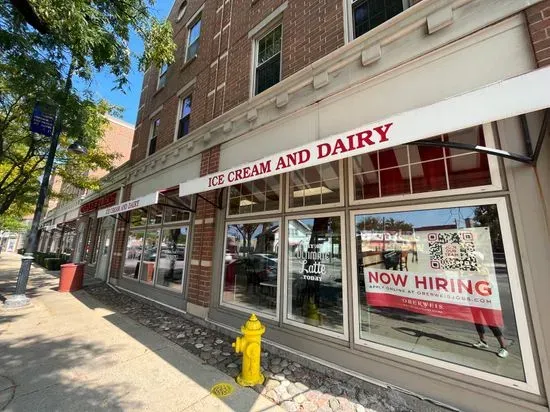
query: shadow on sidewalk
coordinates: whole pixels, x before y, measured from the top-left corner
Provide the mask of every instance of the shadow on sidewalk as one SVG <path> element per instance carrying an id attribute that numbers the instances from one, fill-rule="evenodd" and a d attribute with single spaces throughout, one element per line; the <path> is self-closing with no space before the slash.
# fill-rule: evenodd
<path id="1" fill-rule="evenodd" d="M 87 380 L 80 384 L 79 379 L 85 372 L 77 368 L 82 364 L 82 354 L 91 359 L 109 352 L 104 347 L 100 347 L 90 344 L 84 344 L 72 338 L 63 336 L 52 339 L 38 333 L 26 337 L 22 340 L 10 342 L 0 342 L 0 376 L 10 377 L 14 382 L 18 402 L 6 405 L 8 411 L 25 412 L 30 410 L 41 411 L 48 411 L 59 410 L 59 401 L 64 400 L 63 404 L 72 406 L 71 410 L 94 411 L 109 411 L 137 410 L 143 406 L 137 402 L 120 401 L 119 394 L 126 394 L 129 390 L 126 384 L 105 385 L 95 381 L 91 383 Z M 1 316 L 4 321 L 10 321 L 18 315 L 3 312 Z M 41 390 L 48 388 L 48 397 L 40 396 Z M 1 387 L 0 396 L 4 393 Z"/>
<path id="2" fill-rule="evenodd" d="M 242 390 L 232 377 L 228 376 L 220 382 L 220 370 L 195 355 L 189 349 L 175 342 L 162 330 L 156 329 L 152 330 L 148 327 L 122 313 L 117 312 L 102 317 L 143 345 L 181 373 L 209 392 L 215 384 L 222 382 L 231 384 L 235 390 L 234 394 L 224 398 L 216 398 L 230 409 L 240 411 L 248 411 L 253 410 L 258 412 L 272 410 L 273 407 L 259 409 L 256 403 L 261 395 L 254 390 L 249 391 L 250 396 L 241 397 L 238 391 Z M 179 356 L 177 351 L 156 348 L 147 337 L 148 333 L 142 333 L 144 330 L 158 334 L 169 340 L 171 345 L 177 345 L 202 362 L 201 369 L 197 371 L 196 366 L 187 362 L 186 357 Z M 83 291 L 73 294 L 78 300 L 92 310 L 101 309 L 114 310 Z M 186 319 L 182 317 L 179 324 L 186 324 Z M 185 396 L 185 389 L 182 387 L 182 396 Z M 239 355 L 234 354 L 232 359 L 237 359 Z M 213 403 L 212 408 L 218 410 Z M 230 342 L 225 344 L 230 346 Z"/>

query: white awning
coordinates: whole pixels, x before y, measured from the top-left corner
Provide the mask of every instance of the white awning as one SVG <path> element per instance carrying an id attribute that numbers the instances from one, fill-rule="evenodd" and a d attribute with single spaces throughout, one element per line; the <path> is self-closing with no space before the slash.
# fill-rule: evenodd
<path id="1" fill-rule="evenodd" d="M 550 66 L 489 85 L 479 89 L 426 106 L 405 112 L 290 150 L 282 152 L 236 167 L 180 183 L 179 195 L 184 196 L 229 186 L 354 156 L 388 148 L 490 122 L 544 109 L 550 107 L 550 94 L 548 90 L 550 83 Z"/>
<path id="2" fill-rule="evenodd" d="M 110 207 L 99 210 L 97 214 L 98 218 L 114 215 L 147 206 L 157 204 L 159 199 L 159 192 L 157 191 L 135 199 L 115 205 Z"/>

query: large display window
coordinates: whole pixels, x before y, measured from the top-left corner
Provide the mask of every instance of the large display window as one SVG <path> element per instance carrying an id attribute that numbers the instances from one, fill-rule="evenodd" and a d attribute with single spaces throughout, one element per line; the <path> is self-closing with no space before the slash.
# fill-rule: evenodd
<path id="1" fill-rule="evenodd" d="M 222 283 L 221 300 L 222 304 L 240 309 L 251 310 L 261 313 L 271 318 L 277 318 L 277 314 L 279 291 L 279 262 L 280 220 L 270 220 L 237 222 L 227 223 L 226 230 L 223 279 Z"/>
<path id="2" fill-rule="evenodd" d="M 410 198 L 422 198 L 452 194 L 468 193 L 473 186 L 479 191 L 497 190 L 501 188 L 497 158 L 482 153 L 460 149 L 416 145 L 412 144 L 373 152 L 353 157 L 349 163 L 351 204 L 361 204 Z M 494 147 L 494 140 L 491 124 L 469 128 L 427 139 L 428 142 L 449 142 Z"/>
<path id="3" fill-rule="evenodd" d="M 515 386 L 531 383 L 534 373 L 528 333 L 504 199 L 491 199 L 482 201 L 466 201 L 444 204 L 352 212 L 354 279 L 356 343 L 463 372 L 488 379 Z"/>
<path id="4" fill-rule="evenodd" d="M 286 277 L 285 322 L 307 328 L 322 333 L 339 337 L 347 337 L 347 306 L 346 291 L 344 218 L 342 214 L 317 214 L 313 216 L 306 216 L 286 219 L 287 239 L 286 244 Z"/>
<path id="5" fill-rule="evenodd" d="M 127 240 L 125 258 L 123 268 L 123 276 L 147 284 L 179 292 L 183 291 L 188 249 L 190 213 L 188 209 L 191 203 L 191 198 L 179 198 L 176 191 L 168 191 L 160 194 L 159 203 L 145 208 L 135 209 L 130 212 L 130 230 Z"/>

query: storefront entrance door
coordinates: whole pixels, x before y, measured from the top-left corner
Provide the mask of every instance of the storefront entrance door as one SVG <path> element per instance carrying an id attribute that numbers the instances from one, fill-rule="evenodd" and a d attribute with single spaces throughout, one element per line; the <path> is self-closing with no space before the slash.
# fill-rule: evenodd
<path id="1" fill-rule="evenodd" d="M 95 277 L 106 281 L 107 275 L 111 248 L 112 228 L 110 226 L 103 229 L 100 234 L 100 248 L 98 252 L 98 257 L 97 268 L 95 273 Z"/>

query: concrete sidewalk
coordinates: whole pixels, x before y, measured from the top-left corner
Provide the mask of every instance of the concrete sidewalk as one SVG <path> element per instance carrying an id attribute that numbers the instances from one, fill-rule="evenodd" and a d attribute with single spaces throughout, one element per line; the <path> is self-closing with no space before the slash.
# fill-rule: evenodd
<path id="1" fill-rule="evenodd" d="M 56 291 L 58 279 L 38 268 L 33 268 L 29 290 L 33 306 L 15 311 L 0 310 L 0 410 L 15 411 L 103 411 L 107 410 L 218 411 L 228 410 L 245 411 L 275 411 L 281 409 L 252 389 L 240 388 L 231 378 L 162 336 L 123 315 L 105 309 L 102 304 L 83 291 L 62 294 Z M 0 256 L 0 294 L 5 296 L 13 292 L 20 261 L 19 255 L 4 253 Z M 233 394 L 224 398 L 217 398 L 210 394 L 211 387 L 218 382 L 229 382 L 234 388 Z"/>

